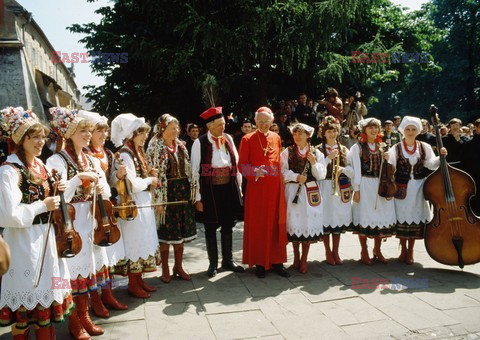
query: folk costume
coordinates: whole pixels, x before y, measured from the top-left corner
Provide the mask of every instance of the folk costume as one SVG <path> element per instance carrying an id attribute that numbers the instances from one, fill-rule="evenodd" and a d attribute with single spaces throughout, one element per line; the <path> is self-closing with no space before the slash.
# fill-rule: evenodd
<path id="1" fill-rule="evenodd" d="M 3 235 L 11 250 L 12 255 L 9 269 L 2 278 L 2 285 L 0 303 L 0 325 L 5 326 L 13 324 L 12 331 L 14 339 L 28 339 L 29 324 L 35 324 L 36 339 L 51 339 L 55 334 L 52 322 L 60 322 L 71 313 L 74 306 L 69 283 L 70 275 L 64 259 L 58 257 L 53 225 L 49 230 L 47 207 L 42 201 L 49 196 L 53 196 L 53 183 L 49 181 L 49 175 L 42 161 L 35 156 L 33 164 L 28 164 L 22 156 L 23 160 L 16 154 L 11 154 L 0 168 L 0 219 L 4 228 Z M 20 108 L 8 108 L 2 111 L 3 124 L 15 144 L 19 143 L 30 128 L 40 123 L 34 114 Z M 38 286 L 34 287 L 35 274 L 47 236 L 47 231 L 49 232 L 42 272 Z M 58 283 L 58 287 L 53 290 L 52 283 Z"/>
<path id="2" fill-rule="evenodd" d="M 281 170 L 285 183 L 285 196 L 287 208 L 286 225 L 287 235 L 288 241 L 292 242 L 294 249 L 294 267 L 298 268 L 301 273 L 307 273 L 307 258 L 310 244 L 322 239 L 324 211 L 323 203 L 319 185 L 317 181 L 325 178 L 326 170 L 321 152 L 315 149 L 308 144 L 301 150 L 296 143 L 282 151 L 280 158 Z M 311 138 L 314 131 L 313 127 L 300 123 L 296 123 L 291 129 L 292 133 L 298 131 L 302 131 Z M 314 154 L 316 162 L 312 165 L 310 161 L 306 158 L 311 151 Z M 307 181 L 303 184 L 299 184 L 298 179 L 299 175 L 307 176 Z M 302 242 L 302 255 L 300 260 L 299 245 Z"/>
<path id="3" fill-rule="evenodd" d="M 248 181 L 245 202 L 243 256 L 243 264 L 262 266 L 266 271 L 272 267 L 280 274 L 286 276 L 282 271 L 282 263 L 287 261 L 286 248 L 287 243 L 286 220 L 286 207 L 284 182 L 280 165 L 281 141 L 279 135 L 270 131 L 263 133 L 257 130 L 244 136 L 240 145 L 239 160 L 239 170 Z M 268 173 L 256 180 L 255 169 L 263 165 Z M 270 115 L 273 121 L 273 115 L 268 107 L 262 107 L 257 110 L 257 114 L 261 112 Z M 257 266 L 257 273 L 264 278 L 264 273 L 259 272 Z"/>
<path id="4" fill-rule="evenodd" d="M 378 257 L 380 261 L 386 263 L 386 261 L 380 253 L 381 239 L 392 235 L 395 231 L 396 218 L 393 198 L 389 200 L 378 195 L 380 168 L 382 160 L 383 154 L 380 149 L 381 134 L 377 134 L 377 140 L 373 143 L 368 143 L 365 130 L 369 125 L 375 125 L 380 129 L 380 121 L 374 118 L 360 120 L 359 125 L 362 131 L 362 139 L 350 149 L 354 171 L 353 190 L 360 192 L 360 202 L 353 202 L 353 232 L 359 235 L 362 248 L 362 263 L 371 264 L 367 250 L 366 237 L 375 238 L 374 257 Z"/>
<path id="5" fill-rule="evenodd" d="M 157 231 L 160 244 L 160 253 L 162 264 L 162 280 L 167 284 L 170 280 L 170 276 L 168 264 L 169 252 L 169 245 L 173 244 L 175 262 L 173 273 L 185 280 L 190 280 L 190 276 L 184 271 L 182 266 L 184 247 L 184 243 L 192 241 L 197 236 L 194 208 L 192 204 L 194 197 L 192 193 L 196 186 L 193 182 L 187 148 L 177 138 L 173 139 L 173 147 L 165 144 L 162 134 L 170 123 L 178 124 L 178 120 L 169 114 L 163 114 L 154 129 L 155 136 L 151 139 L 146 153 L 149 166 L 158 169 L 159 186 L 153 189 L 152 196 L 152 203 L 183 201 L 188 203 L 178 205 L 164 206 L 162 215 L 157 217 Z"/>
<path id="6" fill-rule="evenodd" d="M 324 162 L 327 169 L 327 173 L 325 179 L 320 181 L 320 185 L 323 202 L 323 207 L 325 212 L 323 220 L 323 241 L 325 249 L 326 262 L 331 265 L 342 264 L 339 253 L 340 234 L 351 228 L 352 222 L 352 190 L 351 183 L 354 173 L 350 152 L 346 147 L 338 142 L 338 136 L 335 144 L 329 145 L 326 140 L 325 133 L 329 130 L 335 130 L 339 133 L 341 131 L 339 122 L 332 116 L 327 116 L 324 121 L 321 128 L 322 132 L 323 142 L 317 146 L 324 156 Z M 333 183 L 333 170 L 337 163 L 341 170 L 337 177 L 337 182 Z M 332 160 L 328 156 L 337 149 L 338 151 L 338 156 Z M 333 249 L 330 248 L 330 234 L 332 237 Z"/>
<path id="7" fill-rule="evenodd" d="M 439 157 L 435 155 L 431 147 L 428 143 L 422 142 L 415 140 L 414 146 L 407 146 L 405 139 L 401 142 L 396 144 L 388 151 L 390 156 L 388 162 L 395 167 L 395 179 L 397 186 L 397 191 L 394 202 L 397 220 L 396 231 L 396 237 L 402 240 L 408 240 L 423 239 L 425 224 L 429 222 L 433 217 L 433 213 L 424 197 L 423 190 L 423 184 L 428 173 L 427 169 L 434 170 L 438 168 L 440 162 Z M 404 131 L 406 127 L 411 125 L 416 127 L 419 133 L 422 128 L 420 119 L 415 117 L 405 116 L 402 121 L 399 127 L 399 131 L 404 135 Z M 410 259 L 413 255 L 413 246 L 412 244 L 408 262 L 414 262 Z"/>
<path id="8" fill-rule="evenodd" d="M 93 172 L 99 174 L 99 184 L 105 189 L 102 195 L 104 199 L 110 198 L 110 190 L 106 179 L 98 160 L 84 153 L 76 154 L 74 146 L 70 139 L 81 126 L 88 126 L 88 122 L 83 118 L 79 117 L 75 111 L 60 107 L 54 107 L 49 110 L 53 118 L 52 123 L 58 135 L 67 141 L 65 148 L 47 159 L 47 168 L 56 170 L 62 178 L 66 180 L 67 186 L 64 195 L 66 202 L 70 202 L 75 209 L 75 219 L 72 224 L 81 237 L 82 241 L 82 248 L 80 253 L 73 257 L 66 260 L 70 273 L 72 289 L 79 319 L 83 328 L 91 335 L 101 335 L 105 331 L 91 321 L 89 314 L 89 292 L 95 292 L 99 285 L 103 285 L 109 280 L 108 269 L 109 263 L 106 248 L 93 245 L 93 231 L 96 226 L 96 222 L 92 213 L 92 201 L 95 184 L 88 181 L 82 181 L 78 174 L 85 172 Z M 73 314 L 70 318 L 70 330 L 73 334 L 81 331 Z M 91 304 L 99 304 L 101 301 L 94 298 Z"/>
<path id="9" fill-rule="evenodd" d="M 349 151 L 344 145 L 336 144 L 332 146 L 321 143 L 318 148 L 324 156 L 324 161 L 327 168 L 327 173 L 325 178 L 320 184 L 324 207 L 324 211 L 328 211 L 328 214 L 325 214 L 323 220 L 323 235 L 346 233 L 344 232 L 351 227 L 352 219 L 352 203 L 351 196 L 352 194 L 351 183 L 354 173 Z M 334 185 L 332 180 L 333 168 L 335 160 L 332 161 L 328 156 L 334 150 L 339 150 L 340 157 L 339 166 L 342 168 L 338 187 L 339 194 L 335 196 L 333 191 Z"/>
<path id="10" fill-rule="evenodd" d="M 156 255 L 158 243 L 154 211 L 153 207 L 138 209 L 138 215 L 132 220 L 117 219 L 123 236 L 126 260 L 128 260 L 128 275 L 129 279 L 128 290 L 130 294 L 142 298 L 148 298 L 155 288 L 145 284 L 142 277 L 142 273 L 156 271 Z M 152 204 L 149 188 L 153 182 L 148 173 L 148 165 L 142 150 L 134 146 L 132 139 L 134 132 L 145 124 L 145 119 L 136 117 L 132 114 L 119 114 L 112 122 L 111 139 L 116 147 L 121 147 L 119 151 L 121 161 L 127 167 L 126 183 L 131 189 L 132 198 L 137 206 L 148 206 Z M 118 159 L 114 163 L 118 165 Z"/>
<path id="11" fill-rule="evenodd" d="M 101 286 L 101 298 L 96 290 L 89 293 L 92 300 L 92 305 L 95 315 L 105 318 L 109 317 L 110 313 L 106 307 L 107 306 L 115 310 L 127 310 L 128 306 L 119 302 L 114 296 L 112 291 L 113 277 L 115 268 L 126 268 L 125 251 L 122 235 L 120 235 L 120 239 L 113 244 L 104 248 L 107 254 L 109 265 L 109 279 L 105 281 L 105 284 Z M 113 185 L 116 172 L 113 169 L 113 153 L 102 145 L 97 149 L 93 148 L 92 141 L 87 149 L 86 147 L 87 154 L 97 159 L 104 174 L 109 184 L 109 188 Z M 78 116 L 91 122 L 95 131 L 97 127 L 101 126 L 108 130 L 108 119 L 95 112 L 79 110 Z M 95 250 L 98 246 L 94 245 Z"/>
<path id="12" fill-rule="evenodd" d="M 242 273 L 244 269 L 233 261 L 232 248 L 233 239 L 232 230 L 235 224 L 235 217 L 242 203 L 241 190 L 242 175 L 237 171 L 238 154 L 231 136 L 225 133 L 217 137 L 209 131 L 197 139 L 192 146 L 192 173 L 194 181 L 199 184 L 199 191 L 197 191 L 195 201 L 202 203 L 206 242 L 209 264 L 207 275 L 211 277 L 216 276 L 218 264 L 218 255 L 216 231 L 221 226 L 222 265 L 223 269 Z M 207 123 L 214 123 L 219 119 L 223 119 L 222 107 L 213 107 L 203 112 L 200 116 Z"/>

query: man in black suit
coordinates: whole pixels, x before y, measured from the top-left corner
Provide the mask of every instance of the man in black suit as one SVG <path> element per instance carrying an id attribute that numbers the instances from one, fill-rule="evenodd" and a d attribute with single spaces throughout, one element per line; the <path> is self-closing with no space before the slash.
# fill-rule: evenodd
<path id="1" fill-rule="evenodd" d="M 472 209 L 477 216 L 480 216 L 480 158 L 476 156 L 480 147 L 480 118 L 474 122 L 475 129 L 473 137 L 468 141 L 464 144 L 462 156 L 462 160 L 463 168 L 466 172 L 470 174 L 476 183 L 476 191 L 477 195 L 472 199 L 471 204 Z"/>
<path id="2" fill-rule="evenodd" d="M 461 120 L 457 118 L 453 118 L 448 122 L 447 127 L 449 128 L 449 132 L 446 136 L 442 137 L 444 147 L 448 150 L 448 154 L 446 158 L 447 162 L 451 165 L 457 168 L 463 169 L 462 158 L 462 154 L 464 150 L 464 144 L 467 142 L 468 138 L 461 136 L 462 132 L 461 130 L 462 124 Z"/>

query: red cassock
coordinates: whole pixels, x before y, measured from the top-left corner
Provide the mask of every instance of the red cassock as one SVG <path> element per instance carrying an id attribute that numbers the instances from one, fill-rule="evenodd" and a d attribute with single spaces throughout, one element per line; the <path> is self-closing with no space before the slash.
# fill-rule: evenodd
<path id="1" fill-rule="evenodd" d="M 272 264 L 278 264 L 286 262 L 287 258 L 286 253 L 287 238 L 286 227 L 286 205 L 284 191 L 284 185 L 280 165 L 281 140 L 278 134 L 271 132 L 266 136 L 262 132 L 257 131 L 243 136 L 240 146 L 238 169 L 248 181 L 246 193 L 244 200 L 244 228 L 243 251 L 243 263 L 250 266 L 257 265 L 264 266 L 268 271 Z M 264 177 L 255 181 L 254 168 L 264 165 L 266 173 Z"/>

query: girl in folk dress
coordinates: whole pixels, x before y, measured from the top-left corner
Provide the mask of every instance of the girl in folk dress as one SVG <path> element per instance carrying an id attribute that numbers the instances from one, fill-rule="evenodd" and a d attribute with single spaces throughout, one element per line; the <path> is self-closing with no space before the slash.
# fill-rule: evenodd
<path id="1" fill-rule="evenodd" d="M 183 270 L 182 263 L 185 242 L 189 242 L 196 238 L 196 228 L 193 205 L 191 204 L 192 198 L 191 182 L 192 177 L 188 152 L 184 145 L 177 138 L 180 131 L 178 120 L 169 114 L 165 114 L 160 117 L 155 129 L 156 134 L 150 142 L 147 151 L 148 164 L 152 167 L 158 169 L 159 185 L 153 192 L 153 203 L 180 201 L 189 201 L 184 205 L 160 206 L 156 207 L 158 217 L 158 236 L 160 244 L 160 253 L 162 264 L 162 281 L 166 283 L 170 282 L 170 276 L 168 262 L 170 244 L 173 244 L 175 261 L 173 269 L 173 274 L 178 276 L 184 280 L 190 280 L 190 276 Z"/>
<path id="2" fill-rule="evenodd" d="M 77 115 L 77 113 L 66 108 L 57 107 L 49 109 L 53 119 L 52 123 L 59 138 L 65 139 L 65 148 L 47 159 L 47 168 L 56 169 L 67 182 L 67 187 L 65 193 L 65 200 L 72 203 L 76 213 L 73 225 L 82 238 L 82 248 L 80 253 L 73 257 L 66 260 L 71 276 L 71 283 L 77 310 L 78 318 L 70 317 L 69 330 L 75 338 L 88 338 L 88 334 L 93 335 L 100 335 L 104 333 L 103 329 L 92 322 L 89 315 L 89 292 L 97 291 L 97 284 L 104 284 L 108 277 L 108 258 L 104 247 L 94 247 L 93 243 L 94 217 L 91 212 L 92 206 L 93 189 L 107 200 L 110 195 L 109 187 L 98 160 L 84 153 L 83 149 L 88 146 L 91 138 L 91 123 Z M 95 304 L 100 301 L 93 299 L 91 304 Z"/>
<path id="3" fill-rule="evenodd" d="M 71 279 L 65 261 L 57 255 L 56 242 L 53 225 L 49 231 L 41 277 L 37 287 L 33 287 L 37 266 L 41 259 L 41 254 L 45 244 L 48 228 L 48 212 L 58 208 L 60 200 L 58 196 L 53 196 L 54 190 L 53 183 L 49 181 L 48 174 L 44 164 L 38 157 L 41 153 L 48 130 L 37 120 L 35 115 L 20 108 L 10 108 L 2 111 L 3 124 L 17 149 L 16 153 L 10 155 L 4 165 L 0 167 L 0 219 L 4 228 L 3 237 L 10 247 L 12 254 L 10 268 L 2 278 L 2 284 L 0 304 L 0 325 L 4 326 L 12 324 L 12 335 L 14 339 L 29 339 L 29 324 L 35 324 L 36 339 L 55 339 L 54 327 L 51 322 L 63 321 L 65 316 L 69 315 L 74 306 L 69 285 L 63 285 Z M 65 182 L 57 186 L 59 190 L 65 190 Z"/>
<path id="4" fill-rule="evenodd" d="M 380 120 L 373 118 L 364 119 L 359 122 L 359 127 L 362 133 L 360 142 L 352 146 L 350 150 L 354 172 L 353 191 L 354 189 L 353 204 L 353 231 L 358 234 L 361 246 L 361 261 L 365 264 L 369 265 L 372 263 L 367 250 L 367 237 L 374 238 L 374 244 L 373 255 L 382 263 L 387 263 L 381 252 L 381 244 L 382 238 L 391 236 L 394 232 L 394 226 L 396 222 L 395 208 L 393 199 L 388 200 L 378 196 L 380 165 L 384 155 L 380 148 L 381 139 L 380 128 Z"/>
<path id="5" fill-rule="evenodd" d="M 323 159 L 323 154 L 309 145 L 308 141 L 313 134 L 314 128 L 301 123 L 291 126 L 291 130 L 295 144 L 285 149 L 281 154 L 281 169 L 285 184 L 285 195 L 287 206 L 287 219 L 286 223 L 288 240 L 292 243 L 294 251 L 294 261 L 293 266 L 303 273 L 307 273 L 307 258 L 311 242 L 316 242 L 322 238 L 323 224 L 323 208 L 322 199 L 317 181 L 325 178 L 326 170 Z M 301 186 L 297 201 L 296 195 L 300 184 Z M 300 258 L 300 242 L 302 245 L 302 253 Z"/>
<path id="6" fill-rule="evenodd" d="M 325 179 L 320 182 L 321 191 L 323 200 L 323 205 L 325 213 L 323 219 L 323 242 L 325 249 L 326 262 L 331 265 L 340 265 L 343 263 L 339 256 L 339 251 L 340 235 L 351 227 L 352 219 L 352 204 L 351 199 L 352 193 L 350 181 L 354 173 L 351 163 L 350 153 L 347 148 L 339 143 L 338 139 L 341 128 L 341 126 L 337 119 L 332 116 L 327 116 L 321 126 L 321 133 L 323 142 L 317 147 L 325 157 L 325 164 L 327 167 L 327 174 Z M 338 160 L 338 178 L 335 189 L 332 178 L 333 169 Z M 330 236 L 332 234 L 333 248 L 330 248 Z"/>
<path id="7" fill-rule="evenodd" d="M 144 118 L 139 118 L 131 114 L 119 114 L 112 122 L 112 141 L 116 147 L 122 147 L 119 151 L 121 161 L 126 167 L 127 172 L 125 177 L 127 185 L 131 187 L 132 199 L 138 206 L 150 206 L 152 202 L 149 186 L 157 187 L 158 180 L 156 168 L 149 170 L 143 149 L 146 140 L 150 131 L 150 126 L 146 124 Z M 156 270 L 156 253 L 158 246 L 158 240 L 153 207 L 138 209 L 138 215 L 132 220 L 126 221 L 119 218 L 118 223 L 122 233 L 125 249 L 125 256 L 128 261 L 128 275 L 129 281 L 127 290 L 132 295 L 139 298 L 150 298 L 149 292 L 155 292 L 156 288 L 146 284 L 142 277 L 142 272 L 152 272 Z M 114 161 L 118 170 L 119 162 Z"/>
<path id="8" fill-rule="evenodd" d="M 91 112 L 80 110 L 78 116 L 90 121 L 93 127 L 91 140 L 86 152 L 91 156 L 99 160 L 101 168 L 104 173 L 106 178 L 109 183 L 109 188 L 114 182 L 114 176 L 124 176 L 126 172 L 124 165 L 119 172 L 113 171 L 113 153 L 104 147 L 105 141 L 108 136 L 109 128 L 107 118 L 102 116 L 95 112 Z M 108 310 L 105 306 L 115 310 L 124 310 L 129 309 L 127 305 L 121 303 L 114 297 L 112 289 L 113 277 L 113 271 L 114 267 L 126 267 L 125 253 L 122 235 L 120 239 L 115 243 L 105 248 L 110 266 L 109 269 L 109 280 L 101 288 L 101 299 L 97 291 L 90 292 L 94 313 L 99 317 L 107 318 L 110 314 Z M 94 248 L 98 247 L 96 244 Z"/>
<path id="9" fill-rule="evenodd" d="M 433 218 L 433 214 L 423 194 L 423 186 L 427 173 L 426 169 L 435 170 L 440 165 L 439 157 L 435 155 L 430 145 L 416 140 L 416 136 L 422 131 L 422 125 L 420 119 L 415 117 L 405 116 L 398 128 L 404 138 L 402 142 L 398 143 L 389 149 L 389 163 L 395 167 L 395 178 L 398 190 L 395 196 L 395 209 L 397 218 L 396 235 L 400 240 L 401 250 L 399 260 L 408 264 L 413 264 L 413 252 L 416 239 L 423 239 L 425 224 Z M 447 155 L 446 149 L 442 148 L 439 153 Z"/>

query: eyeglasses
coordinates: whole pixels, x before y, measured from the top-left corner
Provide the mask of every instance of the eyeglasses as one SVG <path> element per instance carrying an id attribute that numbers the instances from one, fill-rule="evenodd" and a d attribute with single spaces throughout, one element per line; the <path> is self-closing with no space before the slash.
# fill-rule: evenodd
<path id="1" fill-rule="evenodd" d="M 266 124 L 271 123 L 271 120 L 258 120 L 257 123 L 260 124 Z"/>

